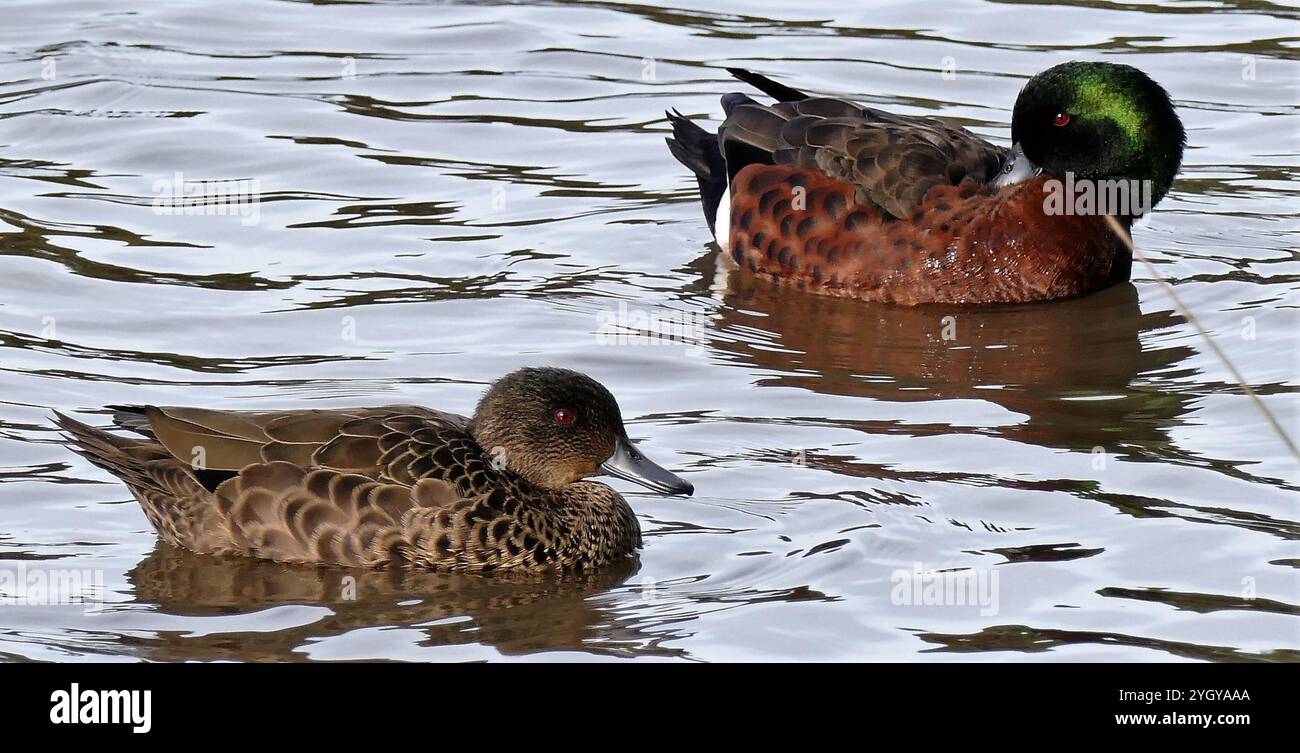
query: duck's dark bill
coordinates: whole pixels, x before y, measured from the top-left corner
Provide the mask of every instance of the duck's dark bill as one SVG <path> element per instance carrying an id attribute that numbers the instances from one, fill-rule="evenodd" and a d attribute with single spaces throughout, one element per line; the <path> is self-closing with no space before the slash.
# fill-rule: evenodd
<path id="1" fill-rule="evenodd" d="M 1000 188 L 1027 180 L 1042 173 L 1042 168 L 1030 161 L 1025 154 L 1022 146 L 1016 142 L 1008 155 L 998 176 L 992 181 L 995 188 Z"/>
<path id="2" fill-rule="evenodd" d="M 601 470 L 606 474 L 642 485 L 649 489 L 663 493 L 689 495 L 693 494 L 693 485 L 649 460 L 625 439 L 618 439 L 613 455 L 601 465 Z"/>

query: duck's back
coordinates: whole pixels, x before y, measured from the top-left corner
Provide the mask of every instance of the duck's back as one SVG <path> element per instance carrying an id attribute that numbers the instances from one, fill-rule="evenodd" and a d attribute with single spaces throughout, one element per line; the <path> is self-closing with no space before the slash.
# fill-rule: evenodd
<path id="1" fill-rule="evenodd" d="M 1006 152 L 959 126 L 938 119 L 903 116 L 833 98 L 810 97 L 765 106 L 739 93 L 722 97 L 727 117 L 718 131 L 730 181 L 750 164 L 767 164 L 814 170 L 854 188 L 856 205 L 876 210 L 884 217 L 900 219 L 908 216 L 920 205 L 929 191 L 938 186 L 956 186 L 967 180 L 983 185 L 995 178 Z"/>

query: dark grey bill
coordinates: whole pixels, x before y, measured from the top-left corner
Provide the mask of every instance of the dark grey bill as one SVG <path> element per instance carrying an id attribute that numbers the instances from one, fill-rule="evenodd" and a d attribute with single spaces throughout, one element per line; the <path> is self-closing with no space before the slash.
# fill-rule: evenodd
<path id="1" fill-rule="evenodd" d="M 606 474 L 636 483 L 652 490 L 668 494 L 692 495 L 694 490 L 693 485 L 651 461 L 639 452 L 626 438 L 619 438 L 613 455 L 601 465 L 601 470 Z"/>
<path id="2" fill-rule="evenodd" d="M 1000 173 L 992 180 L 992 185 L 998 189 L 1027 180 L 1042 173 L 1042 169 L 1027 158 L 1021 145 L 1016 142 L 1005 158 Z"/>

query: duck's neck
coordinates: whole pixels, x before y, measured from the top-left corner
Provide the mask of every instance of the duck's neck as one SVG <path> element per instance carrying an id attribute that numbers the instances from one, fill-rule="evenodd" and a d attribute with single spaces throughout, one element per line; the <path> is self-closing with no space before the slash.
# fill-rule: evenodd
<path id="1" fill-rule="evenodd" d="M 483 419 L 476 416 L 467 427 L 468 434 L 478 445 L 492 468 L 499 471 L 504 469 L 523 479 L 533 486 L 553 491 L 561 489 L 574 479 L 565 476 L 562 469 L 527 450 L 529 444 L 521 441 L 518 435 L 503 423 Z"/>

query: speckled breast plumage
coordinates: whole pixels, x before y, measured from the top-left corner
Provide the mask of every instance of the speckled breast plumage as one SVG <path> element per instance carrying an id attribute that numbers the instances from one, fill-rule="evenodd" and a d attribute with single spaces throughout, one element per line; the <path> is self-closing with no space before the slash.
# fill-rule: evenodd
<path id="1" fill-rule="evenodd" d="M 973 181 L 931 188 L 910 215 L 897 219 L 857 201 L 854 187 L 807 168 L 754 164 L 738 173 L 732 187 L 730 256 L 743 267 L 801 289 L 868 300 L 913 305 L 923 303 L 1009 303 L 1069 297 L 1094 292 L 1128 278 L 1132 260 L 1127 246 L 1101 216 L 1049 215 L 1044 209 L 1044 176 L 997 193 Z"/>

